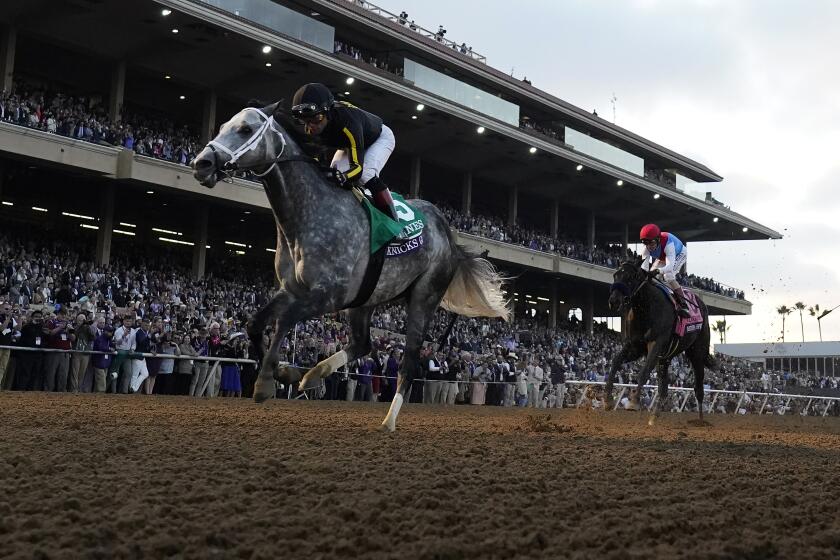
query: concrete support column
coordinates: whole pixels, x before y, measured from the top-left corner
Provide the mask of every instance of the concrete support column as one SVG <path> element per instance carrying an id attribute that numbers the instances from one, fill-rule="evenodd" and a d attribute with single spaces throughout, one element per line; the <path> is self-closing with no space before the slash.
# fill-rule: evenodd
<path id="1" fill-rule="evenodd" d="M 550 235 L 555 238 L 559 237 L 558 236 L 559 226 L 559 199 L 554 199 L 552 203 L 551 210 L 551 216 Z"/>
<path id="2" fill-rule="evenodd" d="M 518 186 L 514 185 L 509 188 L 509 210 L 508 223 L 512 226 L 516 225 L 518 213 Z"/>
<path id="3" fill-rule="evenodd" d="M 0 30 L 0 91 L 11 91 L 14 73 L 14 69 L 16 50 L 16 28 L 9 26 L 3 26 Z"/>
<path id="4" fill-rule="evenodd" d="M 588 219 L 587 238 L 588 248 L 590 249 L 594 248 L 595 244 L 596 231 L 595 216 L 594 212 L 591 212 Z"/>
<path id="5" fill-rule="evenodd" d="M 200 128 L 200 143 L 204 145 L 215 137 L 215 125 L 217 118 L 217 96 L 216 92 L 211 90 L 205 93 L 201 130 Z"/>
<path id="6" fill-rule="evenodd" d="M 206 205 L 202 205 L 196 213 L 195 234 L 193 257 L 193 278 L 199 280 L 203 278 L 205 274 L 206 262 L 206 247 L 208 243 L 208 232 L 209 210 Z"/>
<path id="7" fill-rule="evenodd" d="M 584 303 L 582 309 L 584 332 L 590 335 L 593 333 L 594 321 L 594 287 L 588 287 L 586 291 Z"/>
<path id="8" fill-rule="evenodd" d="M 622 246 L 625 253 L 627 252 L 629 244 L 629 224 L 625 223 L 622 236 Z"/>
<path id="9" fill-rule="evenodd" d="M 468 216 L 471 214 L 472 188 L 472 171 L 468 171 L 464 173 L 462 187 L 462 213 Z"/>
<path id="10" fill-rule="evenodd" d="M 550 309 L 548 325 L 550 329 L 555 329 L 557 325 L 557 316 L 559 308 L 558 302 L 559 298 L 559 292 L 556 279 L 551 279 Z"/>
<path id="11" fill-rule="evenodd" d="M 413 156 L 411 162 L 411 167 L 409 183 L 409 198 L 420 198 L 421 165 L 421 160 L 419 156 Z"/>
<path id="12" fill-rule="evenodd" d="M 121 121 L 121 113 L 124 100 L 126 72 L 126 61 L 121 61 L 117 63 L 112 72 L 111 86 L 109 100 L 109 117 L 113 123 Z"/>
<path id="13" fill-rule="evenodd" d="M 97 243 L 96 248 L 95 261 L 98 266 L 105 266 L 109 265 L 114 223 L 114 211 L 115 189 L 113 186 L 103 187 L 104 192 L 102 194 L 99 227 L 97 234 Z"/>

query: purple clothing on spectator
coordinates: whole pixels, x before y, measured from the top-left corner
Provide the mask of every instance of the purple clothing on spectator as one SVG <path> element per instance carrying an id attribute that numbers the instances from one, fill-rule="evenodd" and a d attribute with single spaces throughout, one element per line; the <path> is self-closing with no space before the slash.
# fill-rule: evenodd
<path id="1" fill-rule="evenodd" d="M 99 334 L 95 339 L 91 350 L 101 352 L 109 352 L 110 350 L 111 339 L 104 334 Z M 99 369 L 107 369 L 110 367 L 112 360 L 112 355 L 108 354 L 96 354 L 92 356 L 93 367 Z"/>
<path id="2" fill-rule="evenodd" d="M 359 368 L 359 372 L 357 375 L 357 383 L 362 384 L 368 385 L 372 384 L 372 377 L 374 366 L 372 360 L 365 360 Z"/>

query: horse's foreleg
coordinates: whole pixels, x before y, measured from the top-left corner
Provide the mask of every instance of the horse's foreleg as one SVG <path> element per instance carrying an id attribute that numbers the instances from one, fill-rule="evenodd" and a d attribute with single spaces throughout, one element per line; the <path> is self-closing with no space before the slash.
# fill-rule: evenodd
<path id="1" fill-rule="evenodd" d="M 374 308 L 369 306 L 368 308 L 358 308 L 349 310 L 347 314 L 350 327 L 350 342 L 345 349 L 339 351 L 320 362 L 306 373 L 300 382 L 299 387 L 301 391 L 307 388 L 315 381 L 326 377 L 349 362 L 369 354 L 372 349 L 370 338 L 370 326 L 371 318 Z"/>
<path id="2" fill-rule="evenodd" d="M 638 359 L 641 355 L 637 346 L 628 341 L 613 359 L 611 367 L 607 375 L 605 390 L 605 409 L 610 411 L 613 407 L 613 387 L 618 369 L 625 363 Z"/>
<path id="3" fill-rule="evenodd" d="M 670 337 L 663 339 L 651 341 L 647 345 L 647 357 L 638 375 L 638 381 L 635 405 L 641 410 L 639 401 L 645 386 L 648 381 L 650 373 L 659 361 L 659 356 L 665 349 Z"/>
<path id="4" fill-rule="evenodd" d="M 261 324 L 260 337 L 265 324 L 276 317 L 276 328 L 268 351 L 262 359 L 259 374 L 255 383 L 254 396 L 255 402 L 260 403 L 274 396 L 275 390 L 275 372 L 279 364 L 279 350 L 284 336 L 298 321 L 321 314 L 322 310 L 321 298 L 313 297 L 306 301 L 300 301 L 287 291 L 279 291 L 264 308 L 259 311 L 252 322 L 253 326 L 253 332 L 249 328 L 249 335 L 255 336 L 257 327 Z"/>
<path id="5" fill-rule="evenodd" d="M 669 375 L 669 362 L 660 362 L 657 369 L 658 392 L 656 398 L 656 402 L 651 416 L 649 419 L 649 425 L 654 425 L 655 419 L 663 409 L 663 407 L 667 402 Z"/>

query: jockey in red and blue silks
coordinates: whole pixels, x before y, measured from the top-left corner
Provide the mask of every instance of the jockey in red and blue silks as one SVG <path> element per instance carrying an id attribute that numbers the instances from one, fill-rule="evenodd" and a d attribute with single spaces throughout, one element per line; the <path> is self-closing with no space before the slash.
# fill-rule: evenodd
<path id="1" fill-rule="evenodd" d="M 680 239 L 671 233 L 661 231 L 656 224 L 647 224 L 640 230 L 640 238 L 644 246 L 642 253 L 642 268 L 645 272 L 658 271 L 662 276 L 666 284 L 673 290 L 680 308 L 679 315 L 686 318 L 691 315 L 682 288 L 676 279 L 676 275 L 685 265 L 687 261 L 687 249 Z"/>

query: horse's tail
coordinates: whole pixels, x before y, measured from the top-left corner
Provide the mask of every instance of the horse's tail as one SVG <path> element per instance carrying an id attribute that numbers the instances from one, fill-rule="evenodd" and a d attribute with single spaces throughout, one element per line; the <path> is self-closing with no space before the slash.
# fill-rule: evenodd
<path id="1" fill-rule="evenodd" d="M 502 292 L 502 284 L 505 280 L 495 269 L 489 261 L 473 253 L 462 246 L 453 243 L 453 247 L 458 255 L 459 263 L 455 274 L 444 295 L 441 305 L 444 309 L 459 315 L 474 317 L 498 317 L 508 321 L 511 314 L 508 301 Z"/>

